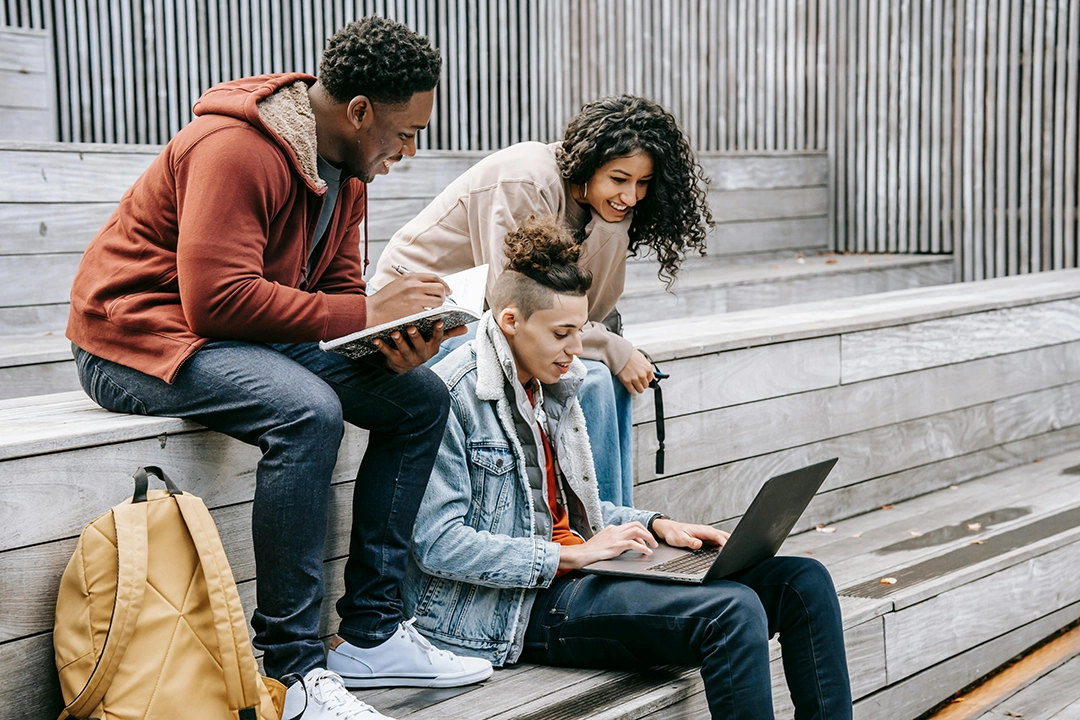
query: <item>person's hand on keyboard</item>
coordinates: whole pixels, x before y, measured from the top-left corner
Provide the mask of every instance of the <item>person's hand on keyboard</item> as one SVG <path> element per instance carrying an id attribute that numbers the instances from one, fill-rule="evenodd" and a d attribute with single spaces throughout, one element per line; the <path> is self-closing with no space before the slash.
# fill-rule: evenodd
<path id="1" fill-rule="evenodd" d="M 724 546 L 730 534 L 707 525 L 683 523 L 665 518 L 660 518 L 653 522 L 652 529 L 656 536 L 667 544 L 676 547 L 695 549 L 700 548 L 704 545 Z"/>

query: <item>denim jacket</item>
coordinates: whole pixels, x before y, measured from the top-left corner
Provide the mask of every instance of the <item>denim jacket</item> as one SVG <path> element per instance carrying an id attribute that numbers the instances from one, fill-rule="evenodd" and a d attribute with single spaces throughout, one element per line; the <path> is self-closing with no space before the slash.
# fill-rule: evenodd
<path id="1" fill-rule="evenodd" d="M 482 657 L 497 665 L 518 660 L 531 606 L 538 590 L 550 586 L 558 568 L 561 546 L 537 534 L 522 448 L 515 431 L 512 402 L 529 418 L 533 410 L 518 379 L 508 343 L 488 311 L 480 321 L 476 339 L 458 348 L 434 368 L 450 388 L 451 412 L 440 449 L 416 522 L 411 559 L 402 591 L 407 614 L 415 615 L 417 628 L 437 645 L 458 653 Z M 577 359 L 559 383 L 543 386 L 548 435 L 558 470 L 560 499 L 567 509 L 572 530 L 587 539 L 607 525 L 638 521 L 646 523 L 655 513 L 615 506 L 599 499 L 585 423 L 576 395 L 587 371 Z"/>

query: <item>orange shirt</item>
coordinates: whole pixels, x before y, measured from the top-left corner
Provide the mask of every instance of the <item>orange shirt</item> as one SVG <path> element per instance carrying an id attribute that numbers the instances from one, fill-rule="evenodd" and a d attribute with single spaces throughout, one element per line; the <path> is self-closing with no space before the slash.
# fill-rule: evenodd
<path id="1" fill-rule="evenodd" d="M 568 513 L 564 507 L 558 504 L 555 473 L 552 450 L 547 436 L 541 424 L 537 422 L 541 437 L 546 460 L 546 476 L 548 505 L 553 518 L 552 541 L 564 545 L 575 545 L 584 544 L 584 540 L 570 529 Z M 531 403 L 533 401 L 533 394 L 531 388 L 525 389 Z M 562 575 L 569 570 L 558 571 L 556 578 Z"/>

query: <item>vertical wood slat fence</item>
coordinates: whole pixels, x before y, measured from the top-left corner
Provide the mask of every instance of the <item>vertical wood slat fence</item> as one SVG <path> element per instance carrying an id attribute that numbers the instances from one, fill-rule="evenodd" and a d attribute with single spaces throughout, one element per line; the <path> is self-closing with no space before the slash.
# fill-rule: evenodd
<path id="1" fill-rule="evenodd" d="M 827 0 L 742 0 L 728 2 L 685 0 L 216 0 L 0 0 L 0 24 L 54 29 L 61 114 L 60 140 L 72 142 L 164 143 L 190 119 L 190 106 L 208 86 L 236 77 L 290 69 L 314 73 L 326 38 L 344 24 L 370 13 L 398 19 L 428 37 L 442 50 L 445 63 L 429 133 L 421 136 L 421 147 L 452 150 L 491 150 L 524 140 L 554 141 L 581 104 L 608 94 L 628 92 L 652 97 L 674 113 L 699 149 L 712 150 L 824 150 L 826 110 Z"/>
<path id="2" fill-rule="evenodd" d="M 54 29 L 61 139 L 67 141 L 161 143 L 189 121 L 191 103 L 208 86 L 231 77 L 290 69 L 313 72 L 325 38 L 348 21 L 370 13 L 393 17 L 430 36 L 446 58 L 429 132 L 421 135 L 420 147 L 456 150 L 490 150 L 523 140 L 554 140 L 581 103 L 606 94 L 629 91 L 654 98 L 674 113 L 698 149 L 715 151 L 830 150 L 834 247 L 840 251 L 956 253 L 959 277 L 966 280 L 1077 266 L 1078 144 L 1080 0 L 467 0 L 0 0 L 1 23 Z"/>
<path id="3" fill-rule="evenodd" d="M 831 96 L 828 145 L 834 164 L 834 213 L 837 250 L 882 252 L 955 253 L 959 279 L 972 280 L 1077 266 L 1078 150 L 1078 75 L 1080 71 L 1080 0 L 835 0 L 829 26 Z"/>

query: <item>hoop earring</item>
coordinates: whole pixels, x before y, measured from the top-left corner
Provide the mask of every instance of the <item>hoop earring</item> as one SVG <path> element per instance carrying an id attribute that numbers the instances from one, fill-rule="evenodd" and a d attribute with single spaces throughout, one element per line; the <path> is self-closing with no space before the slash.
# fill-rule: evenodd
<path id="1" fill-rule="evenodd" d="M 587 180 L 584 185 L 583 192 L 583 199 L 587 199 L 587 195 L 588 187 Z"/>

